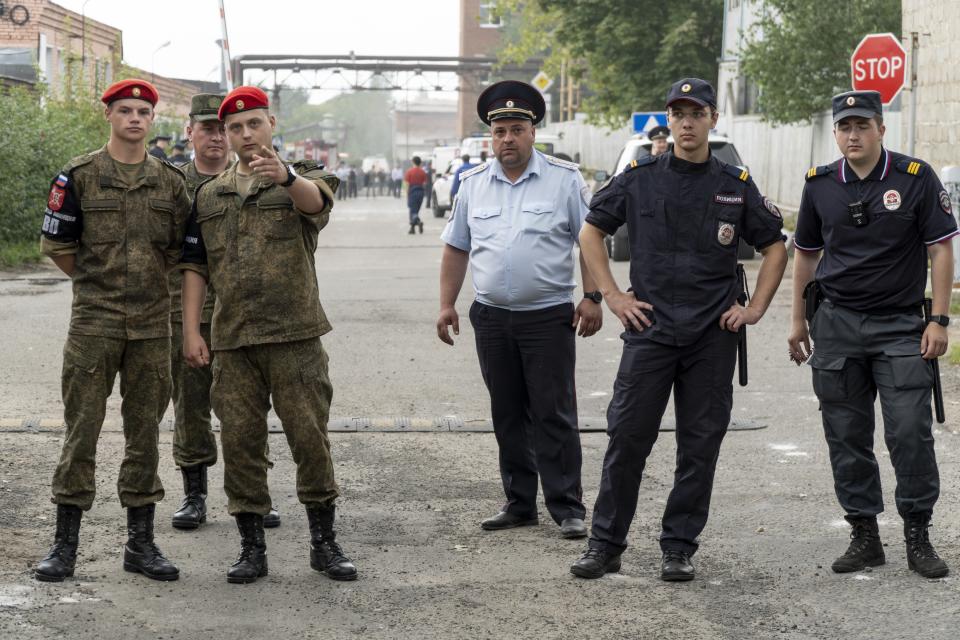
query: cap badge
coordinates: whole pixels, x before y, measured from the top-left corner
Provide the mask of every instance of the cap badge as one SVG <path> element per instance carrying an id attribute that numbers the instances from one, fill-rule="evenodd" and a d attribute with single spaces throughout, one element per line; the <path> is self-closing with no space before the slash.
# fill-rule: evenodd
<path id="1" fill-rule="evenodd" d="M 717 236 L 718 241 L 721 245 L 726 246 L 730 245 L 733 241 L 735 236 L 735 227 L 732 223 L 726 222 L 720 222 L 719 224 Z"/>
<path id="2" fill-rule="evenodd" d="M 235 105 L 238 110 L 240 110 L 244 109 L 245 104 L 243 100 L 236 100 L 236 101 Z"/>
<path id="3" fill-rule="evenodd" d="M 133 87 L 131 91 L 132 96 L 135 97 L 140 97 L 141 93 L 141 89 L 138 87 Z"/>
<path id="4" fill-rule="evenodd" d="M 685 84 L 681 86 L 681 92 L 685 93 L 690 92 L 692 88 L 690 84 Z"/>
<path id="5" fill-rule="evenodd" d="M 506 103 L 506 107 L 511 108 L 513 108 L 515 105 L 514 101 L 510 100 L 509 99 Z"/>
<path id="6" fill-rule="evenodd" d="M 215 108 L 219 107 L 219 101 L 217 98 L 213 97 L 208 100 L 208 106 L 211 108 Z"/>
<path id="7" fill-rule="evenodd" d="M 856 102 L 855 97 L 851 96 L 847 98 L 846 103 L 849 106 L 854 106 Z"/>
<path id="8" fill-rule="evenodd" d="M 901 194 L 895 190 L 888 190 L 883 195 L 883 203 L 886 209 L 892 211 L 899 210 L 901 203 Z"/>

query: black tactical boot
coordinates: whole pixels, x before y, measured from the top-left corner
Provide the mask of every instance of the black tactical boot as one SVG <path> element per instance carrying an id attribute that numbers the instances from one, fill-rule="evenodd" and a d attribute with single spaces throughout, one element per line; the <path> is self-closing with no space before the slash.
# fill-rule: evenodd
<path id="1" fill-rule="evenodd" d="M 663 552 L 661 567 L 661 579 L 664 581 L 689 581 L 695 579 L 695 568 L 690 559 L 690 555 L 685 552 L 677 550 L 667 550 Z"/>
<path id="2" fill-rule="evenodd" d="M 606 573 L 615 573 L 620 571 L 621 567 L 621 553 L 613 553 L 606 550 L 590 547 L 581 558 L 576 561 L 570 568 L 570 572 L 579 577 L 590 579 L 602 578 Z"/>
<path id="3" fill-rule="evenodd" d="M 278 528 L 281 524 L 281 519 L 277 509 L 272 505 L 267 515 L 263 516 L 263 524 L 264 528 Z"/>
<path id="4" fill-rule="evenodd" d="M 946 576 L 949 571 L 947 564 L 939 557 L 929 540 L 928 528 L 930 524 L 930 515 L 925 514 L 918 516 L 910 516 L 904 523 L 904 533 L 908 563 L 909 568 L 926 578 L 938 578 Z"/>
<path id="5" fill-rule="evenodd" d="M 413 223 L 410 224 L 410 230 L 409 228 L 408 234 L 412 235 L 415 234 L 415 229 L 416 225 Z"/>
<path id="6" fill-rule="evenodd" d="M 834 561 L 831 567 L 834 572 L 843 573 L 859 571 L 867 567 L 879 566 L 885 564 L 885 555 L 879 534 L 877 521 L 875 517 L 861 518 L 846 517 L 852 528 L 850 536 L 851 542 L 845 553 Z"/>
<path id="7" fill-rule="evenodd" d="M 184 492 L 185 496 L 181 503 L 179 509 L 172 515 L 172 524 L 174 528 L 187 530 L 196 529 L 206 520 L 207 474 L 206 465 L 197 465 L 190 467 L 181 467 L 184 485 Z"/>
<path id="8" fill-rule="evenodd" d="M 345 556 L 340 546 L 335 540 L 336 535 L 333 526 L 335 518 L 335 506 L 325 507 L 310 507 L 306 508 L 311 536 L 311 544 L 310 563 L 312 568 L 335 580 L 353 580 L 357 578 L 357 571 L 351 560 Z"/>
<path id="9" fill-rule="evenodd" d="M 227 575 L 227 582 L 232 583 L 252 583 L 261 577 L 268 576 L 268 568 L 263 520 L 263 516 L 252 513 L 240 513 L 235 516 L 241 537 L 241 548 L 237 559 L 229 569 Z"/>
<path id="10" fill-rule="evenodd" d="M 154 542 L 154 522 L 155 504 L 128 508 L 127 515 L 128 540 L 124 548 L 124 555 L 123 566 L 126 571 L 142 573 L 149 578 L 162 581 L 170 581 L 177 580 L 179 576 L 179 569 L 166 558 Z"/>
<path id="11" fill-rule="evenodd" d="M 423 233 L 424 226 L 422 221 L 418 218 L 417 223 L 418 228 L 420 234 L 424 234 Z"/>
<path id="12" fill-rule="evenodd" d="M 74 571 L 82 511 L 78 506 L 57 504 L 57 518 L 54 544 L 47 555 L 36 565 L 35 576 L 37 580 L 51 582 L 61 582 L 67 577 L 73 577 Z"/>

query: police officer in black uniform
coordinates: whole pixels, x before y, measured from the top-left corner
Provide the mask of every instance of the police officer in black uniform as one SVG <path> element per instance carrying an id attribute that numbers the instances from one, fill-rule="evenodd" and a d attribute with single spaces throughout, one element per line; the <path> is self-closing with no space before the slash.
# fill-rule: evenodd
<path id="1" fill-rule="evenodd" d="M 660 155 L 668 150 L 668 139 L 670 132 L 668 127 L 660 125 L 651 129 L 647 134 L 652 143 L 650 153 L 650 155 L 655 156 Z"/>
<path id="2" fill-rule="evenodd" d="M 810 358 L 814 390 L 819 399 L 838 500 L 852 528 L 850 548 L 831 565 L 839 574 L 885 563 L 876 517 L 884 509 L 877 461 L 873 452 L 875 396 L 880 395 L 886 441 L 897 479 L 895 498 L 904 526 L 908 566 L 927 578 L 945 576 L 949 569 L 930 544 L 927 530 L 939 492 L 939 476 L 934 450 L 931 412 L 932 360 L 946 352 L 949 301 L 953 274 L 952 237 L 958 233 L 949 198 L 933 169 L 923 162 L 885 149 L 881 101 L 877 92 L 856 91 L 833 97 L 834 134 L 843 157 L 834 163 L 809 169 L 799 211 L 795 241 L 793 321 L 789 343 L 790 357 L 799 364 Z M 931 260 L 933 300 L 930 322 L 924 326 L 922 307 L 926 287 L 928 254 Z M 815 279 L 820 293 L 808 289 L 807 299 L 823 298 L 808 328 L 802 291 Z M 810 339 L 816 344 L 811 356 Z"/>
<path id="3" fill-rule="evenodd" d="M 673 388 L 677 426 L 677 464 L 674 484 L 663 516 L 660 543 L 663 554 L 661 578 L 670 581 L 692 580 L 695 572 L 690 560 L 698 546 L 697 538 L 706 523 L 719 449 L 730 420 L 738 328 L 761 320 L 782 278 L 787 258 L 781 230 L 783 221 L 777 208 L 762 196 L 747 172 L 711 156 L 707 139 L 718 118 L 714 88 L 704 80 L 689 78 L 673 84 L 667 98 L 668 116 L 674 140 L 674 150 L 638 160 L 594 196 L 580 238 L 581 249 L 609 307 L 625 327 L 623 353 L 607 415 L 609 439 L 587 552 L 571 568 L 572 574 L 593 579 L 618 570 L 635 510 L 644 464 L 658 435 L 661 419 Z M 630 279 L 633 291 L 621 292 L 611 274 L 603 244 L 604 234 L 611 234 L 626 223 L 631 244 Z M 745 307 L 735 302 L 741 289 L 737 273 L 737 245 L 741 237 L 764 255 L 753 300 Z"/>

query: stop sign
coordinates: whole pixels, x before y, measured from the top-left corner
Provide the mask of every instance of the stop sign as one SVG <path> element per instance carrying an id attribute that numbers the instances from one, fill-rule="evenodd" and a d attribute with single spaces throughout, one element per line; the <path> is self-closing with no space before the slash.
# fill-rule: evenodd
<path id="1" fill-rule="evenodd" d="M 852 79 L 853 90 L 873 90 L 880 92 L 883 105 L 887 105 L 894 100 L 904 86 L 906 78 L 906 52 L 897 37 L 890 33 L 871 34 L 864 37 L 851 55 Z"/>

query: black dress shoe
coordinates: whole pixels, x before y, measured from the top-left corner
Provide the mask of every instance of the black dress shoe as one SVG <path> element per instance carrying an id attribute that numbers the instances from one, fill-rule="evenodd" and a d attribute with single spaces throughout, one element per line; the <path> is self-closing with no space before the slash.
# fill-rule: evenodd
<path id="1" fill-rule="evenodd" d="M 534 526 L 538 525 L 538 518 L 535 516 L 531 518 L 520 517 L 507 512 L 501 512 L 496 515 L 481 522 L 481 528 L 485 530 L 499 530 L 527 526 Z"/>
<path id="2" fill-rule="evenodd" d="M 693 580 L 695 576 L 695 569 L 690 560 L 690 556 L 686 552 L 678 551 L 664 551 L 661 568 L 661 579 L 665 581 L 686 581 Z"/>
<path id="3" fill-rule="evenodd" d="M 277 510 L 275 507 L 271 507 L 269 513 L 263 516 L 263 528 L 275 528 L 281 526 L 281 519 Z"/>
<path id="4" fill-rule="evenodd" d="M 577 518 L 565 518 L 560 525 L 560 532 L 563 538 L 572 539 L 582 538 L 587 536 L 588 532 L 583 519 Z"/>
<path id="5" fill-rule="evenodd" d="M 615 573 L 620 571 L 621 567 L 621 554 L 595 548 L 588 548 L 584 555 L 570 567 L 570 572 L 579 577 L 590 579 L 602 578 L 606 573 Z"/>

